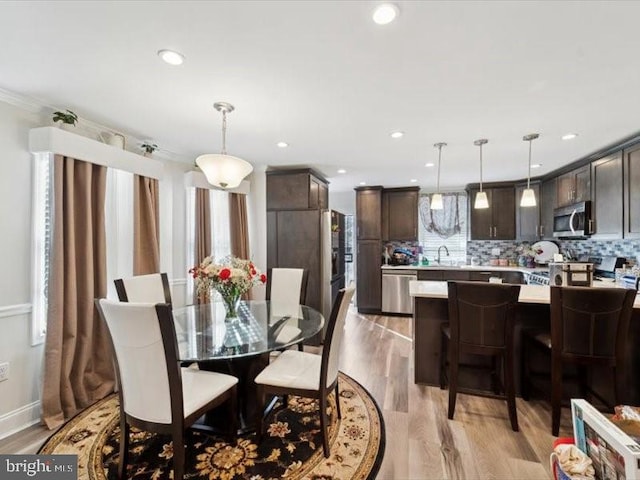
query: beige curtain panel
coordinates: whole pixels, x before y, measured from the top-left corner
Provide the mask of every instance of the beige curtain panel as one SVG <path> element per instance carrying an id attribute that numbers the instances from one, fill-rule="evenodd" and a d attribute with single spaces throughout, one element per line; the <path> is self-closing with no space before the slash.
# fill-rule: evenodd
<path id="1" fill-rule="evenodd" d="M 54 161 L 53 209 L 54 217 L 50 272 L 48 283 L 48 314 L 44 364 L 44 375 L 42 401 L 43 420 L 49 428 L 55 428 L 84 408 L 112 392 L 116 383 L 109 334 L 94 305 L 94 299 L 105 297 L 107 292 L 105 220 L 104 214 L 106 182 L 106 167 L 56 155 Z"/>
<path id="2" fill-rule="evenodd" d="M 142 176 L 134 175 L 134 266 L 133 271 L 134 275 L 140 275 L 160 272 L 159 236 L 159 180 Z"/>
<path id="3" fill-rule="evenodd" d="M 211 239 L 211 219 L 210 196 L 209 189 L 195 188 L 195 230 L 194 265 L 200 264 L 206 256 L 210 255 L 212 250 Z M 206 303 L 208 300 L 206 293 L 200 295 L 194 290 L 194 302 L 199 303 Z"/>
<path id="4" fill-rule="evenodd" d="M 241 194 L 229 193 L 229 199 L 230 221 L 230 230 L 231 252 L 234 256 L 245 259 L 250 259 L 247 210 L 246 195 Z M 245 296 L 246 299 L 251 299 L 251 290 Z"/>

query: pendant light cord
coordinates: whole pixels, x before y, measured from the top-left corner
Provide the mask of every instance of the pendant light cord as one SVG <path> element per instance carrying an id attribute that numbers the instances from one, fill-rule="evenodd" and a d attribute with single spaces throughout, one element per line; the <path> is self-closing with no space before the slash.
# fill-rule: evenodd
<path id="1" fill-rule="evenodd" d="M 530 139 L 529 142 L 529 151 L 528 168 L 528 172 L 527 189 L 530 189 L 530 179 L 531 161 L 532 141 L 532 139 Z"/>
<path id="2" fill-rule="evenodd" d="M 227 124 L 226 115 L 226 111 L 224 108 L 222 111 L 223 118 L 222 127 L 222 149 L 221 153 L 222 155 L 226 155 L 226 134 Z"/>
<path id="3" fill-rule="evenodd" d="M 438 163 L 437 182 L 437 193 L 440 193 L 439 185 L 440 179 L 440 173 L 441 159 L 441 155 L 442 145 L 439 145 L 439 152 Z"/>
<path id="4" fill-rule="evenodd" d="M 479 145 L 480 149 L 480 192 L 484 191 L 483 190 L 483 183 L 482 178 L 483 180 L 483 160 L 482 153 L 483 149 L 483 145 L 482 143 Z"/>

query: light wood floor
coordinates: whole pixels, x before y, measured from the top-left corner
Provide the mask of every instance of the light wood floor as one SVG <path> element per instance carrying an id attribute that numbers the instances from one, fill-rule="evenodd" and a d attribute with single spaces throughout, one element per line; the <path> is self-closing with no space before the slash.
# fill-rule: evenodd
<path id="1" fill-rule="evenodd" d="M 362 315 L 353 310 L 348 316 L 341 360 L 341 370 L 354 378 L 372 393 L 383 413 L 386 429 L 386 453 L 378 477 L 383 480 L 394 479 L 550 479 L 548 460 L 554 438 L 550 433 L 550 412 L 548 404 L 543 401 L 524 402 L 519 397 L 517 402 L 520 433 L 511 431 L 505 401 L 469 395 L 459 394 L 454 421 L 447 419 L 447 390 L 414 384 L 411 355 L 411 318 Z M 34 453 L 51 433 L 40 426 L 35 426 L 0 441 L 0 453 Z M 571 436 L 569 412 L 566 408 L 563 412 L 560 436 Z"/>

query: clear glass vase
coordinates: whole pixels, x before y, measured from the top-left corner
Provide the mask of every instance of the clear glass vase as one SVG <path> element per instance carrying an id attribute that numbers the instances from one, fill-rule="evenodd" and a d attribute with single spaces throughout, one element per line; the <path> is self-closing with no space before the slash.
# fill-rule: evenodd
<path id="1" fill-rule="evenodd" d="M 232 322 L 237 320 L 239 316 L 238 312 L 238 308 L 240 303 L 241 295 L 237 294 L 223 295 L 221 294 L 225 310 L 225 322 Z"/>

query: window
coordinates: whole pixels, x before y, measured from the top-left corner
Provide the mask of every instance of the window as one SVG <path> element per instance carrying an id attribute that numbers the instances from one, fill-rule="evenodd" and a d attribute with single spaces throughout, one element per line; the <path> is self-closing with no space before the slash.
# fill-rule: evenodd
<path id="1" fill-rule="evenodd" d="M 218 260 L 231 254 L 230 226 L 229 203 L 229 195 L 226 191 L 211 189 L 210 194 L 211 230 L 211 242 L 212 250 L 209 254 Z M 186 206 L 187 210 L 187 220 L 186 224 L 187 232 L 187 260 L 188 268 L 191 268 L 195 254 L 195 198 L 196 190 L 193 186 L 188 189 Z M 192 298 L 194 293 L 194 282 L 188 280 L 187 285 L 187 298 Z"/>
<path id="2" fill-rule="evenodd" d="M 439 248 L 441 252 L 441 263 L 466 263 L 466 250 L 468 225 L 467 218 L 467 197 L 466 192 L 454 192 L 450 193 L 443 193 L 443 210 L 430 210 L 430 195 L 421 195 L 419 201 L 419 243 L 425 256 L 432 262 L 437 258 Z M 445 248 L 441 248 L 445 246 L 449 253 L 447 257 Z"/>
<path id="3" fill-rule="evenodd" d="M 107 172 L 105 203 L 105 217 L 107 277 L 107 297 L 113 299 L 118 299 L 114 281 L 114 279 L 133 276 L 133 217 L 134 213 L 133 200 L 133 174 L 125 171 L 109 168 Z"/>
<path id="4" fill-rule="evenodd" d="M 46 334 L 48 299 L 48 286 L 50 270 L 50 258 L 53 229 L 53 154 L 34 154 L 33 223 L 32 253 L 33 263 L 32 296 L 33 301 L 31 333 L 32 345 L 43 343 Z"/>

